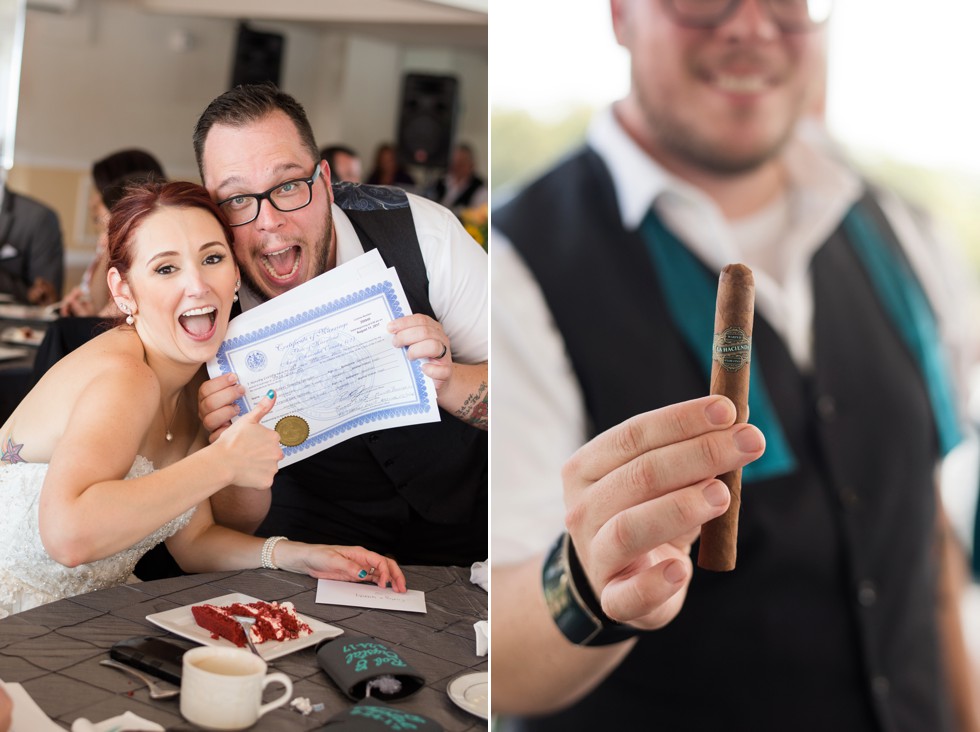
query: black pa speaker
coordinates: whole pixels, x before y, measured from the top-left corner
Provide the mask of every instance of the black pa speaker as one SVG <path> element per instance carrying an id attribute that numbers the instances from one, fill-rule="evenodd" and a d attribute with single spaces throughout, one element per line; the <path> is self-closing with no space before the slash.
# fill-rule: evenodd
<path id="1" fill-rule="evenodd" d="M 398 133 L 398 150 L 401 160 L 408 164 L 429 167 L 447 168 L 455 130 L 458 81 L 456 77 L 418 74 L 411 73 L 404 77 Z"/>
<path id="2" fill-rule="evenodd" d="M 281 68 L 285 39 L 282 34 L 257 31 L 251 29 L 243 22 L 239 26 L 232 75 L 231 88 L 241 84 L 252 84 L 270 81 L 279 86 Z"/>

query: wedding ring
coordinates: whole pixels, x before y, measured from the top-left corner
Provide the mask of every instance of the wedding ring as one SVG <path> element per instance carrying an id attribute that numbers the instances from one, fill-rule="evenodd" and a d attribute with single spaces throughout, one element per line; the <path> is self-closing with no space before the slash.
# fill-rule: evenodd
<path id="1" fill-rule="evenodd" d="M 448 350 L 448 346 L 445 344 L 443 344 L 443 349 L 439 356 L 436 357 L 436 360 L 442 359 L 446 354 Z"/>

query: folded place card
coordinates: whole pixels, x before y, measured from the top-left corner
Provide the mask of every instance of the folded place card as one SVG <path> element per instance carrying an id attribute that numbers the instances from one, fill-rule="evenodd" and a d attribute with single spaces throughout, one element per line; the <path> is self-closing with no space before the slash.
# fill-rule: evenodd
<path id="1" fill-rule="evenodd" d="M 393 700 L 406 697 L 418 691 L 424 684 L 424 678 L 393 650 L 383 643 L 369 636 L 352 636 L 344 635 L 332 641 L 328 641 L 317 650 L 317 659 L 320 666 L 336 685 L 351 699 L 359 700 L 369 696 L 374 699 Z"/>
<path id="2" fill-rule="evenodd" d="M 423 732 L 443 732 L 443 727 L 436 722 L 415 712 L 397 709 L 371 698 L 368 698 L 335 716 L 315 732 L 392 732 L 392 730 L 417 730 Z"/>
<path id="3" fill-rule="evenodd" d="M 426 613 L 425 596 L 423 592 L 416 590 L 408 590 L 404 593 L 399 593 L 390 588 L 381 588 L 372 584 L 320 579 L 318 581 L 315 602 L 321 604 L 329 604 Z"/>

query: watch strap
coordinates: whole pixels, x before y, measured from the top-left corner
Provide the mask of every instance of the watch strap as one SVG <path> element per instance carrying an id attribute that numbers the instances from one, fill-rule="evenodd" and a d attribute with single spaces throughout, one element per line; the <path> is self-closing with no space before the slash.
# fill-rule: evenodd
<path id="1" fill-rule="evenodd" d="M 638 635 L 644 631 L 614 621 L 603 612 L 599 601 L 592 590 L 567 531 L 558 540 L 550 551 L 544 565 L 542 576 L 543 591 L 548 609 L 559 630 L 573 644 L 587 646 L 601 646 L 622 642 Z"/>

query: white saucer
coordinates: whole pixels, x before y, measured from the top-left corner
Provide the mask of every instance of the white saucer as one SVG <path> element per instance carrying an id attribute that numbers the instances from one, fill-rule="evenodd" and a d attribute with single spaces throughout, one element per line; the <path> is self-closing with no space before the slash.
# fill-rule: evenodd
<path id="1" fill-rule="evenodd" d="M 483 719 L 489 719 L 489 685 L 488 672 L 473 672 L 456 677 L 448 685 L 447 692 L 452 701 L 465 711 Z"/>

